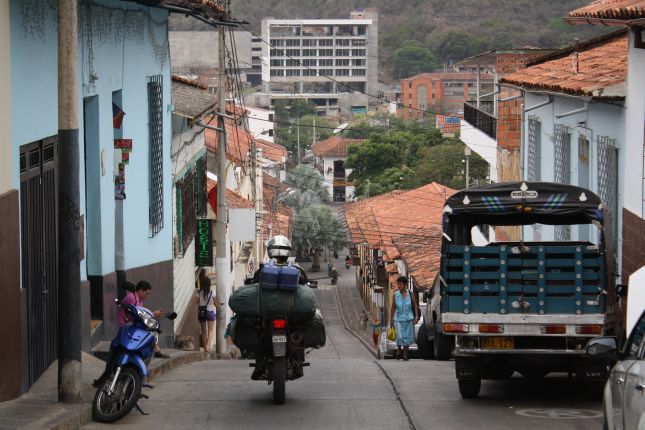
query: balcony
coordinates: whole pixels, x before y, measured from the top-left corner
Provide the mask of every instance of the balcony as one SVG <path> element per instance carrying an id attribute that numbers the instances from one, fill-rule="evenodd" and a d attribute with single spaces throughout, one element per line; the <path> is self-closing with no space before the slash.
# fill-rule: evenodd
<path id="1" fill-rule="evenodd" d="M 466 102 L 464 105 L 464 120 L 490 137 L 496 140 L 497 122 L 497 118 L 487 111 L 489 106 L 480 104 L 480 108 L 477 108 L 474 102 Z"/>

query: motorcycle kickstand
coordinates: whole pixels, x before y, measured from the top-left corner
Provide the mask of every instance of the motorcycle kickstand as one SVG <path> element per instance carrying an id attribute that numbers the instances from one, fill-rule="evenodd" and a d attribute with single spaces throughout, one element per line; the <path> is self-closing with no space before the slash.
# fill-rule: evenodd
<path id="1" fill-rule="evenodd" d="M 149 415 L 149 413 L 145 413 L 138 404 L 139 403 L 135 403 L 135 407 L 141 414 L 145 416 L 148 415 Z"/>

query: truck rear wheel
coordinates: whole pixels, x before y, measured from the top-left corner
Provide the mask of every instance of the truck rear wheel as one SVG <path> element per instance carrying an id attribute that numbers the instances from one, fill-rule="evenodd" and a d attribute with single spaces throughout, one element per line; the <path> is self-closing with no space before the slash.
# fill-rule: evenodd
<path id="1" fill-rule="evenodd" d="M 435 323 L 434 330 L 434 338 L 433 342 L 434 354 L 436 360 L 441 361 L 446 361 L 450 359 L 452 348 L 452 339 L 438 332 L 437 325 Z"/>
<path id="2" fill-rule="evenodd" d="M 461 395 L 464 399 L 476 398 L 480 392 L 481 384 L 481 379 L 478 375 L 476 378 L 470 379 L 458 379 L 459 390 Z"/>

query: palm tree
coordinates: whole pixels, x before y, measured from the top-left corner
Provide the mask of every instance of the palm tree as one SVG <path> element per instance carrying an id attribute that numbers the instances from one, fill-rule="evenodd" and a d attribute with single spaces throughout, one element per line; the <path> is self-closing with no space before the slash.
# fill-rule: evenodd
<path id="1" fill-rule="evenodd" d="M 331 209 L 327 206 L 318 204 L 313 206 L 306 207 L 296 214 L 293 229 L 293 243 L 297 249 L 313 249 L 313 259 L 311 271 L 316 271 L 320 270 L 320 256 L 323 248 L 334 249 L 340 249 L 345 246 L 346 242 L 343 232 L 343 227 L 339 220 L 334 217 Z"/>

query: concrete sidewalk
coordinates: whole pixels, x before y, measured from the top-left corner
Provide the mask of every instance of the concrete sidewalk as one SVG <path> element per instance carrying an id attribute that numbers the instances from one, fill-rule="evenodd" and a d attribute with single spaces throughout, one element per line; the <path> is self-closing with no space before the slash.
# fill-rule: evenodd
<path id="1" fill-rule="evenodd" d="M 41 430 L 45 429 L 60 430 L 76 429 L 92 420 L 92 401 L 96 390 L 92 386 L 92 381 L 101 374 L 106 363 L 89 354 L 83 353 L 82 358 L 83 373 L 82 390 L 83 402 L 76 404 L 57 403 L 57 391 L 58 365 L 55 361 L 37 381 L 28 392 L 16 399 L 0 403 L 0 430 L 10 429 Z M 150 381 L 179 366 L 192 362 L 204 360 L 210 358 L 205 352 L 163 349 L 171 357 L 167 359 L 153 359 L 149 367 L 150 374 L 148 380 Z M 150 397 L 154 397 L 154 390 L 147 390 Z M 135 409 L 130 413 L 139 413 Z"/>

